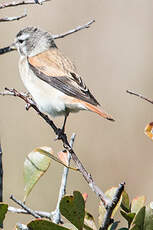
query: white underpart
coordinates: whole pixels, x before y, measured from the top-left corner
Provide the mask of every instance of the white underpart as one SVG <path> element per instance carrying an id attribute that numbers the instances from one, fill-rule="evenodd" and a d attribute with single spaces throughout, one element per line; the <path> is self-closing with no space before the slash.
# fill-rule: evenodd
<path id="1" fill-rule="evenodd" d="M 75 103 L 72 104 L 65 99 L 65 94 L 51 86 L 47 83 L 37 77 L 29 67 L 28 62 L 26 57 L 22 56 L 20 58 L 19 65 L 19 69 L 21 78 L 25 86 L 32 96 L 33 97 L 41 112 L 47 113 L 54 117 L 55 116 L 65 115 L 67 110 L 70 112 L 77 112 L 80 110 L 86 110 L 85 106 L 80 103 Z"/>

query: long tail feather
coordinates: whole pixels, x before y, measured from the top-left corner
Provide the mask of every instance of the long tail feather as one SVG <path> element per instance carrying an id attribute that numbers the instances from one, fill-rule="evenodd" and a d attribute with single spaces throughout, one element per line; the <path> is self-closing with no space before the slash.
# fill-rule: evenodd
<path id="1" fill-rule="evenodd" d="M 84 104 L 87 109 L 98 114 L 102 117 L 106 119 L 112 121 L 116 121 L 111 117 L 113 116 L 109 115 L 104 111 L 103 111 L 99 108 L 86 102 L 82 102 L 82 104 Z"/>

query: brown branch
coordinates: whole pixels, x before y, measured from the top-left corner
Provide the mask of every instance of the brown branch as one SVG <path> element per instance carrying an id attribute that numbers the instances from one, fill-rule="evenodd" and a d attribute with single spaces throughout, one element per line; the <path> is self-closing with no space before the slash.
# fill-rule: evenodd
<path id="1" fill-rule="evenodd" d="M 138 97 L 152 104 L 153 104 L 153 100 L 149 99 L 142 95 L 131 91 L 132 90 L 127 90 L 126 92 L 130 94 Z"/>
<path id="2" fill-rule="evenodd" d="M 55 39 L 64 38 L 64 37 L 72 34 L 79 31 L 90 27 L 90 25 L 94 23 L 95 21 L 96 20 L 92 20 L 87 23 L 81 26 L 79 26 L 73 29 L 61 34 L 52 35 L 53 39 Z"/>
<path id="3" fill-rule="evenodd" d="M 102 224 L 102 228 L 101 226 L 99 230 L 107 230 L 110 224 L 111 224 L 115 221 L 111 218 L 112 214 L 112 213 L 119 201 L 121 197 L 122 193 L 124 190 L 125 183 L 121 183 L 117 189 L 115 194 L 111 202 L 106 209 L 106 212 L 103 223 Z"/>
<path id="4" fill-rule="evenodd" d="M 13 7 L 21 5 L 34 4 L 38 3 L 39 4 L 43 4 L 43 3 L 51 0 L 16 0 L 18 1 L 14 1 L 3 3 L 0 4 L 0 9 L 2 9 L 8 7 Z"/>
<path id="5" fill-rule="evenodd" d="M 68 150 L 82 175 L 87 182 L 92 191 L 95 192 L 102 202 L 106 210 L 106 214 L 104 220 L 104 221 L 100 230 L 107 230 L 109 225 L 114 222 L 112 218 L 111 219 L 112 213 L 117 204 L 120 199 L 122 193 L 124 189 L 125 183 L 121 183 L 118 188 L 112 200 L 111 200 L 105 196 L 105 195 L 102 191 L 95 183 L 91 175 L 87 171 L 84 167 L 79 159 L 73 150 L 71 146 L 68 142 L 66 134 L 62 134 L 59 138 L 63 142 L 63 146 L 64 146 L 66 150 Z M 50 120 L 48 116 L 40 112 L 34 101 L 30 98 L 25 93 L 21 93 L 15 90 L 16 89 L 11 89 L 5 88 L 6 91 L 5 92 L 1 92 L 0 95 L 9 95 L 16 96 L 22 99 L 27 103 L 28 107 L 27 108 L 29 109 L 31 107 L 50 125 L 54 131 L 57 136 L 58 134 L 58 130 L 59 130 L 53 122 L 54 121 Z"/>
<path id="6" fill-rule="evenodd" d="M 84 167 L 79 159 L 71 147 L 67 139 L 67 138 L 66 134 L 64 134 L 60 136 L 60 138 L 62 141 L 64 146 L 70 153 L 79 170 L 82 174 L 84 178 L 93 192 L 97 193 L 96 194 L 101 200 L 105 208 L 107 208 L 109 205 L 111 201 L 105 195 L 101 190 L 95 183 L 91 175 L 87 171 Z M 39 110 L 34 101 L 25 94 L 19 92 L 14 89 L 11 89 L 5 88 L 6 91 L 5 92 L 1 92 L 0 95 L 9 95 L 16 96 L 22 99 L 29 105 L 51 126 L 57 136 L 59 130 L 53 122 L 54 121 L 50 120 L 48 116 L 39 111 Z"/>
<path id="7" fill-rule="evenodd" d="M 8 22 L 12 21 L 19 20 L 27 16 L 27 15 L 26 11 L 24 14 L 19 16 L 9 17 L 0 18 L 0 22 L 7 22 L 10 21 Z"/>
<path id="8" fill-rule="evenodd" d="M 19 200 L 16 200 L 14 196 L 12 195 L 11 194 L 10 199 L 11 199 L 16 203 L 19 205 L 30 214 L 36 218 L 40 218 L 40 215 L 36 214 L 36 212 L 27 207 L 24 203 Z"/>

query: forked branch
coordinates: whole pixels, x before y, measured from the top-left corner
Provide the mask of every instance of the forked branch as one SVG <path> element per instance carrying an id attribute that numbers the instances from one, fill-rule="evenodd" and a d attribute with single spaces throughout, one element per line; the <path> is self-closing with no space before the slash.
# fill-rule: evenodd
<path id="1" fill-rule="evenodd" d="M 79 170 L 88 184 L 94 193 L 95 192 L 98 197 L 99 197 L 103 204 L 106 209 L 106 213 L 105 220 L 100 230 L 106 230 L 108 226 L 113 222 L 110 221 L 112 221 L 111 217 L 112 213 L 118 202 L 124 189 L 124 183 L 119 185 L 119 187 L 112 201 L 108 198 L 105 195 L 102 191 L 95 183 L 90 173 L 87 172 L 87 171 L 75 153 L 68 141 L 67 138 L 66 134 L 62 134 L 60 137 L 61 140 L 65 149 L 68 150 L 72 157 Z M 58 129 L 51 119 L 45 114 L 42 113 L 38 108 L 33 100 L 34 99 L 29 98 L 26 93 L 21 93 L 14 89 L 11 89 L 5 88 L 5 91 L 0 93 L 0 95 L 10 95 L 18 97 L 22 99 L 27 103 L 27 107 L 28 109 L 31 107 L 47 122 L 54 131 L 57 136 L 58 133 Z"/>
<path id="2" fill-rule="evenodd" d="M 66 134 L 64 134 L 60 136 L 61 141 L 62 140 L 64 148 L 69 151 L 80 172 L 81 172 L 84 178 L 87 182 L 89 185 L 89 186 L 96 194 L 101 200 L 105 207 L 106 209 L 108 205 L 109 205 L 111 201 L 105 195 L 101 190 L 95 183 L 91 175 L 92 174 L 89 174 L 80 161 L 68 142 Z M 5 88 L 5 91 L 0 93 L 0 95 L 8 95 L 15 96 L 20 98 L 26 102 L 28 106 L 28 108 L 31 107 L 47 122 L 54 131 L 55 134 L 58 135 L 58 130 L 59 130 L 51 119 L 45 114 L 40 111 L 31 97 L 30 99 L 26 94 L 21 92 L 21 93 L 14 89 L 11 89 Z"/>

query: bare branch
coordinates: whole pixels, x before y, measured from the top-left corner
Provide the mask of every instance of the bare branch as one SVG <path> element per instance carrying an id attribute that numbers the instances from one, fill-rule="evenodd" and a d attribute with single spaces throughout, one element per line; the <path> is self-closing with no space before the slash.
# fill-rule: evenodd
<path id="1" fill-rule="evenodd" d="M 53 38 L 56 39 L 62 38 L 71 34 L 77 32 L 86 28 L 89 28 L 92 23 L 96 21 L 94 20 L 92 20 L 90 21 L 84 25 L 80 26 L 79 26 L 76 28 L 62 34 L 56 35 L 52 35 Z M 8 47 L 0 48 L 0 55 L 4 54 L 11 51 L 15 50 L 16 49 L 12 49 L 9 45 Z M 36 0 L 25 0 L 28 1 L 38 1 Z M 41 0 L 44 1 L 50 1 L 48 0 Z M 1 4 L 0 7 L 1 9 Z"/>
<path id="2" fill-rule="evenodd" d="M 18 1 L 14 1 L 3 3 L 0 4 L 0 9 L 2 9 L 8 7 L 13 7 L 21 5 L 34 4 L 38 3 L 39 4 L 43 4 L 43 3 L 51 0 L 16 0 Z"/>
<path id="3" fill-rule="evenodd" d="M 96 20 L 92 20 L 87 23 L 81 26 L 79 26 L 62 34 L 60 34 L 52 35 L 54 39 L 64 38 L 64 37 L 72 34 L 79 31 L 90 27 L 90 25 L 94 23 L 95 21 Z"/>
<path id="4" fill-rule="evenodd" d="M 125 183 L 121 183 L 116 191 L 116 192 L 111 202 L 106 209 L 106 214 L 104 218 L 104 220 L 102 224 L 102 228 L 101 226 L 99 230 L 107 230 L 110 224 L 112 224 L 114 220 L 111 218 L 113 210 L 114 210 L 116 206 L 119 201 L 123 191 L 124 191 L 124 189 Z"/>
<path id="5" fill-rule="evenodd" d="M 87 171 L 84 167 L 79 159 L 71 147 L 67 139 L 67 138 L 66 134 L 62 134 L 60 138 L 62 141 L 65 149 L 67 149 L 70 153 L 75 163 L 76 163 L 77 167 L 82 174 L 84 178 L 93 192 L 97 193 L 96 194 L 101 200 L 105 208 L 107 208 L 111 201 L 105 195 L 102 191 L 95 183 L 91 175 Z M 26 94 L 22 93 L 21 93 L 15 90 L 16 89 L 11 89 L 5 88 L 6 91 L 5 92 L 1 92 L 0 95 L 9 95 L 16 96 L 22 99 L 31 107 L 50 125 L 54 131 L 57 136 L 58 134 L 58 130 L 59 130 L 53 122 L 54 121 L 50 120 L 48 116 L 39 111 L 39 110 L 34 101 L 30 98 L 24 95 Z"/>
<path id="6" fill-rule="evenodd" d="M 57 205 L 55 211 L 51 212 L 51 214 L 53 222 L 57 224 L 62 223 L 60 211 L 59 206 L 60 206 L 60 202 L 62 198 L 66 193 L 67 178 L 68 176 L 69 169 L 68 167 L 64 167 L 62 177 L 60 189 L 59 194 Z M 70 140 L 70 145 L 72 149 L 74 143 L 75 137 L 76 135 L 73 133 Z M 70 165 L 71 155 L 68 151 L 68 166 Z"/>
<path id="7" fill-rule="evenodd" d="M 127 90 L 126 92 L 130 94 L 138 97 L 152 104 L 153 104 L 153 100 L 149 99 L 142 95 L 131 91 L 132 90 Z"/>
<path id="8" fill-rule="evenodd" d="M 8 207 L 8 211 L 12 213 L 23 214 L 32 214 L 30 213 L 24 209 L 17 208 L 10 206 Z M 34 211 L 36 214 L 43 218 L 46 218 L 50 220 L 51 218 L 50 217 L 50 213 L 49 212 L 39 211 Z"/>
<path id="9" fill-rule="evenodd" d="M 39 215 L 35 213 L 36 212 L 27 207 L 24 203 L 19 200 L 16 200 L 14 196 L 12 195 L 11 194 L 10 199 L 11 199 L 16 203 L 19 205 L 30 214 L 36 218 L 40 218 L 40 216 Z"/>
<path id="10" fill-rule="evenodd" d="M 0 55 L 3 54 L 7 53 L 8 52 L 15 50 L 13 49 L 9 46 L 8 47 L 0 48 Z"/>
<path id="11" fill-rule="evenodd" d="M 125 183 L 121 183 L 118 188 L 112 200 L 112 201 L 108 198 L 105 195 L 102 191 L 95 183 L 91 175 L 87 171 L 84 167 L 79 159 L 73 150 L 67 139 L 67 138 L 66 134 L 60 134 L 62 135 L 58 138 L 61 140 L 62 140 L 64 148 L 71 154 L 72 158 L 76 164 L 79 170 L 88 184 L 92 191 L 96 193 L 96 194 L 101 200 L 106 210 L 106 214 L 104 220 L 104 221 L 100 230 L 107 230 L 109 225 L 112 223 L 113 223 L 113 219 L 111 219 L 112 213 L 118 202 L 124 189 Z M 14 89 L 9 89 L 5 88 L 6 91 L 1 93 L 0 94 L 1 95 L 11 95 L 16 96 L 22 99 L 36 111 L 37 111 L 40 116 L 51 126 L 57 136 L 58 133 L 58 129 L 51 119 L 50 121 L 48 116 L 40 112 L 34 101 L 25 94 L 24 93 L 20 93 Z"/>
<path id="12" fill-rule="evenodd" d="M 0 18 L 0 22 L 7 22 L 10 21 L 8 22 L 12 21 L 19 20 L 27 16 L 27 15 L 26 11 L 23 15 L 11 17 Z"/>

